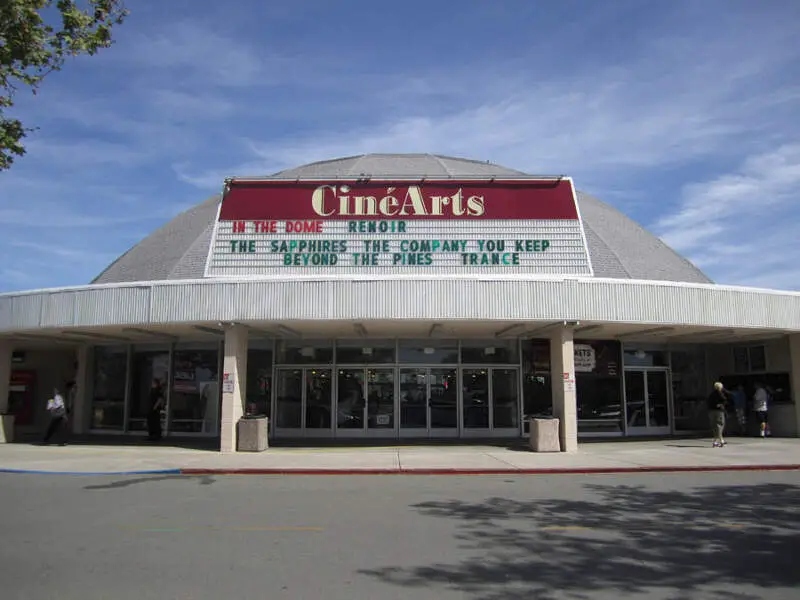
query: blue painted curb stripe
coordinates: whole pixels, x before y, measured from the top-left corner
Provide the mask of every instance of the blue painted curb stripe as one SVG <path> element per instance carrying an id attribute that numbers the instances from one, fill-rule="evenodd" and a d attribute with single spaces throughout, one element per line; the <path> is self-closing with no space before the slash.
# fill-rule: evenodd
<path id="1" fill-rule="evenodd" d="M 79 472 L 57 471 L 30 470 L 18 469 L 10 469 L 0 468 L 0 473 L 15 474 L 50 475 L 90 476 L 115 476 L 138 475 L 182 475 L 181 469 L 151 470 L 127 471 L 103 472 Z"/>

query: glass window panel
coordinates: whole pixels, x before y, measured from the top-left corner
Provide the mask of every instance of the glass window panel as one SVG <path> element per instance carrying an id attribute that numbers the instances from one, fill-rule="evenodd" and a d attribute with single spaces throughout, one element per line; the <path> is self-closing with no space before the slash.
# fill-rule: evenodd
<path id="1" fill-rule="evenodd" d="M 462 363 L 469 364 L 519 364 L 519 344 L 517 340 L 506 341 L 490 340 L 485 341 L 463 341 L 461 347 L 461 355 Z"/>
<path id="2" fill-rule="evenodd" d="M 646 427 L 646 421 L 645 382 L 645 373 L 642 371 L 625 371 L 625 388 L 627 419 L 627 424 L 629 428 L 636 427 Z"/>
<path id="3" fill-rule="evenodd" d="M 445 340 L 401 340 L 399 344 L 399 363 L 426 364 L 458 364 L 458 345 L 457 341 Z"/>
<path id="4" fill-rule="evenodd" d="M 332 384 L 332 371 L 328 369 L 306 369 L 305 373 L 306 387 L 306 399 L 305 428 L 310 429 L 331 429 Z"/>
<path id="5" fill-rule="evenodd" d="M 532 339 L 532 340 L 522 340 L 522 361 L 524 372 L 539 375 L 550 376 L 551 365 L 550 356 L 550 344 L 549 340 Z"/>
<path id="6" fill-rule="evenodd" d="M 428 396 L 428 370 L 420 367 L 415 369 L 400 369 L 399 387 L 400 401 L 400 428 L 412 428 L 416 429 L 427 428 Z"/>
<path id="7" fill-rule="evenodd" d="M 519 424 L 519 404 L 518 381 L 519 373 L 517 369 L 507 369 L 493 368 L 492 373 L 492 392 L 493 428 L 517 428 Z"/>
<path id="8" fill-rule="evenodd" d="M 668 400 L 667 373 L 664 371 L 647 371 L 647 378 L 648 408 L 648 427 L 669 427 L 669 411 Z"/>
<path id="9" fill-rule="evenodd" d="M 393 369 L 368 369 L 367 374 L 367 420 L 369 429 L 394 429 L 394 406 L 395 378 Z"/>
<path id="10" fill-rule="evenodd" d="M 395 342 L 391 340 L 345 340 L 337 343 L 336 360 L 338 364 L 389 364 L 395 362 Z"/>
<path id="11" fill-rule="evenodd" d="M 753 346 L 749 348 L 749 357 L 750 369 L 755 372 L 762 372 L 766 370 L 766 357 L 765 346 L 761 345 L 757 346 Z"/>
<path id="12" fill-rule="evenodd" d="M 674 421 L 676 431 L 691 431 L 706 430 L 708 426 L 706 403 L 707 389 L 705 351 L 703 347 L 699 347 L 672 351 L 671 356 L 674 409 Z"/>
<path id="13" fill-rule="evenodd" d="M 303 370 L 299 369 L 281 369 L 277 371 L 276 394 L 276 427 L 288 429 L 300 429 L 302 425 Z"/>
<path id="14" fill-rule="evenodd" d="M 457 369 L 449 369 L 433 368 L 428 371 L 429 393 L 430 427 L 434 429 L 452 429 L 458 427 L 458 402 Z"/>
<path id="15" fill-rule="evenodd" d="M 250 348 L 248 349 L 247 368 L 247 385 L 246 389 L 247 399 L 246 413 L 252 415 L 264 415 L 271 418 L 272 374 L 273 359 L 272 349 Z"/>
<path id="16" fill-rule="evenodd" d="M 468 429 L 489 428 L 489 373 L 487 369 L 464 369 L 462 373 L 462 390 L 464 407 L 463 412 L 463 419 L 464 427 Z"/>
<path id="17" fill-rule="evenodd" d="M 147 418 L 152 402 L 152 391 L 155 384 L 162 388 L 166 400 L 169 377 L 169 368 L 170 354 L 167 346 L 160 350 L 143 350 L 135 349 L 132 361 L 131 388 L 129 406 L 128 431 L 147 431 Z M 162 431 L 164 430 L 166 417 L 165 412 L 162 417 Z"/>
<path id="18" fill-rule="evenodd" d="M 586 421 L 584 425 L 584 431 L 591 429 L 601 430 L 606 432 L 613 431 L 618 432 L 622 431 L 622 404 L 621 381 L 620 377 L 613 377 L 603 376 L 592 373 L 578 373 L 576 375 L 576 385 L 579 426 L 581 420 Z"/>
<path id="19" fill-rule="evenodd" d="M 624 353 L 624 362 L 626 366 L 655 367 L 664 367 L 669 366 L 669 352 L 664 350 L 649 350 L 630 348 L 626 347 Z"/>
<path id="20" fill-rule="evenodd" d="M 526 434 L 529 430 L 529 423 L 528 419 L 532 417 L 545 417 L 553 415 L 553 410 L 551 380 L 549 375 L 535 375 L 530 373 L 523 376 L 523 427 Z"/>
<path id="21" fill-rule="evenodd" d="M 301 365 L 323 365 L 332 364 L 333 360 L 333 346 L 331 341 L 327 340 L 281 340 L 277 342 L 276 364 Z"/>
<path id="22" fill-rule="evenodd" d="M 364 425 L 365 390 L 365 375 L 363 369 L 339 369 L 337 380 L 338 389 L 337 424 L 338 429 L 363 429 Z"/>
<path id="23" fill-rule="evenodd" d="M 128 352 L 127 347 L 95 347 L 94 352 L 93 392 L 92 399 L 91 424 L 92 429 L 120 430 L 124 429 L 124 411 L 126 376 L 128 360 Z"/>
<path id="24" fill-rule="evenodd" d="M 173 357 L 173 382 L 169 400 L 170 416 L 169 428 L 171 432 L 218 434 L 219 430 L 219 417 L 221 400 L 218 379 L 219 358 L 218 347 L 206 349 L 175 349 Z"/>

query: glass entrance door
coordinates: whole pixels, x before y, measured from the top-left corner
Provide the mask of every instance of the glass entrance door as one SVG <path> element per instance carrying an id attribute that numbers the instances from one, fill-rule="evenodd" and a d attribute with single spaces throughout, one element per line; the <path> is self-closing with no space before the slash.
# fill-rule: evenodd
<path id="1" fill-rule="evenodd" d="M 352 437 L 396 437 L 395 406 L 395 368 L 347 368 L 337 370 L 337 381 L 336 436 L 341 438 Z"/>
<path id="2" fill-rule="evenodd" d="M 418 368 L 401 368 L 399 374 L 399 433 L 401 437 L 457 437 L 459 433 L 458 402 L 458 389 L 457 368 L 432 368 L 420 367 Z"/>
<path id="3" fill-rule="evenodd" d="M 505 436 L 519 432 L 519 371 L 514 368 L 487 367 L 462 369 L 463 421 L 464 436 L 484 436 L 501 435 Z"/>
<path id="4" fill-rule="evenodd" d="M 672 429 L 670 403 L 670 392 L 668 371 L 663 369 L 645 369 L 639 370 L 625 369 L 625 386 L 627 430 L 630 435 L 663 435 L 670 434 Z"/>
<path id="5" fill-rule="evenodd" d="M 332 433 L 332 371 L 328 368 L 282 368 L 277 370 L 276 386 L 275 435 L 281 437 L 330 437 Z"/>

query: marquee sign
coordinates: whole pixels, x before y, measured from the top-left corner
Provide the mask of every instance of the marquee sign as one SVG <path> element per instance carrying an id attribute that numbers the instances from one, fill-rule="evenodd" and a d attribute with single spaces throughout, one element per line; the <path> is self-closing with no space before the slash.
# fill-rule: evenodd
<path id="1" fill-rule="evenodd" d="M 206 267 L 206 277 L 300 276 L 327 273 L 346 275 L 443 273 L 480 274 L 506 273 L 591 275 L 590 264 L 571 179 L 468 181 L 434 180 L 421 181 L 248 181 L 231 179 L 222 200 Z"/>

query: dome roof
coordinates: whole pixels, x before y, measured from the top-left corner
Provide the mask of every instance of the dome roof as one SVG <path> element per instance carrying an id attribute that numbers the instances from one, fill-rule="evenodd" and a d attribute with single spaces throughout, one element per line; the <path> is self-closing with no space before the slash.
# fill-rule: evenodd
<path id="1" fill-rule="evenodd" d="M 709 279 L 696 267 L 638 224 L 612 207 L 578 190 L 577 197 L 595 277 L 607 278 L 657 280 L 692 283 L 712 283 Z M 177 216 L 127 251 L 102 272 L 92 283 L 99 284 L 121 282 L 198 279 L 203 276 L 220 198 L 214 196 Z M 313 163 L 279 172 L 274 176 L 322 179 L 366 175 L 375 177 L 430 176 L 466 177 L 471 176 L 517 176 L 525 173 L 486 162 L 428 154 L 367 154 Z"/>

